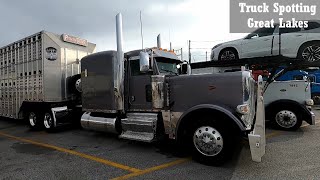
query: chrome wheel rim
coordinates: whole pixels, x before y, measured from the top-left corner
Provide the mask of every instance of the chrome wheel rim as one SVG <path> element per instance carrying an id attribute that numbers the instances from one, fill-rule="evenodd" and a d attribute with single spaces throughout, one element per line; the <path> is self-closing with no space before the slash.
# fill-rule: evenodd
<path id="1" fill-rule="evenodd" d="M 193 136 L 193 141 L 195 148 L 196 146 L 197 151 L 206 156 L 215 156 L 221 152 L 223 148 L 223 139 L 221 135 L 216 129 L 209 126 L 202 126 L 196 130 Z"/>
<path id="2" fill-rule="evenodd" d="M 44 117 L 44 126 L 48 129 L 50 129 L 52 127 L 53 121 L 53 120 L 50 114 L 48 113 L 46 113 Z"/>
<path id="3" fill-rule="evenodd" d="M 76 82 L 75 86 L 78 92 L 82 92 L 81 85 L 81 79 L 78 79 Z"/>
<path id="4" fill-rule="evenodd" d="M 276 121 L 278 125 L 284 128 L 290 128 L 294 127 L 297 123 L 297 118 L 296 114 L 291 111 L 287 110 L 283 110 L 279 112 L 276 115 Z"/>
<path id="5" fill-rule="evenodd" d="M 227 50 L 223 52 L 221 56 L 221 60 L 235 60 L 236 58 L 236 56 L 234 52 Z"/>
<path id="6" fill-rule="evenodd" d="M 29 115 L 29 122 L 31 126 L 35 126 L 37 121 L 36 114 L 33 112 L 32 111 Z"/>
<path id="7" fill-rule="evenodd" d="M 307 61 L 312 62 L 320 60 L 320 46 L 316 45 L 311 45 L 313 46 L 309 46 L 304 49 L 302 53 L 302 58 Z"/>

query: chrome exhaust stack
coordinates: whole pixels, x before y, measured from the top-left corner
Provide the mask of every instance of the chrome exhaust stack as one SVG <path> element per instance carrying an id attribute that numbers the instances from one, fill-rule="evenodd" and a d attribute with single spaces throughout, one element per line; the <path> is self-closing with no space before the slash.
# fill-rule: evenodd
<path id="1" fill-rule="evenodd" d="M 114 86 L 113 84 L 114 94 L 114 99 L 115 107 L 111 110 L 113 111 L 110 116 L 106 117 L 101 117 L 98 115 L 95 116 L 94 113 L 88 112 L 84 113 L 81 118 L 81 126 L 85 129 L 93 130 L 98 131 L 114 133 L 118 133 L 116 126 L 119 121 L 115 114 L 118 110 L 120 113 L 124 111 L 124 57 L 123 46 L 122 23 L 122 16 L 120 12 L 116 17 L 116 34 L 117 50 L 116 59 L 113 63 L 114 73 L 113 78 Z"/>
<path id="2" fill-rule="evenodd" d="M 157 48 L 161 48 L 161 36 L 160 33 L 157 37 Z"/>
<path id="3" fill-rule="evenodd" d="M 120 12 L 116 17 L 116 26 L 117 46 L 117 59 L 118 61 L 116 66 L 117 70 L 117 73 L 115 77 L 115 83 L 114 87 L 115 93 L 115 99 L 117 106 L 117 110 L 122 111 L 124 110 L 124 59 L 123 44 L 123 40 L 122 21 L 122 16 Z"/>

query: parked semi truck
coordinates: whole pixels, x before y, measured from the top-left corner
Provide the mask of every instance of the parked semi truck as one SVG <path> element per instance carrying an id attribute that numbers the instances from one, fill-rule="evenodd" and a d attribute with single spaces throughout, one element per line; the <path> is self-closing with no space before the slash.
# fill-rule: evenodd
<path id="1" fill-rule="evenodd" d="M 296 72 L 289 71 L 285 73 L 268 85 L 263 94 L 264 98 L 266 117 L 267 120 L 270 120 L 274 127 L 286 130 L 297 130 L 301 125 L 304 120 L 309 124 L 314 125 L 315 123 L 315 114 L 312 112 L 311 107 L 313 105 L 313 101 L 311 98 L 311 90 L 310 83 L 307 78 L 307 73 L 299 70 L 295 70 L 299 72 L 297 75 Z M 215 73 L 221 73 L 238 71 L 242 70 L 237 66 L 231 67 L 211 67 L 210 62 L 202 62 L 198 63 L 192 64 L 192 74 Z M 253 71 L 254 76 L 261 75 L 265 77 L 264 80 L 267 80 L 269 74 L 268 71 L 258 70 L 260 71 Z M 283 80 L 288 77 L 296 78 L 286 81 Z"/>
<path id="2" fill-rule="evenodd" d="M 180 73 L 178 66 L 185 66 L 173 52 L 155 48 L 149 48 L 123 53 L 122 44 L 122 22 L 121 13 L 117 17 L 117 51 L 107 51 L 90 54 L 75 62 L 81 66 L 81 79 L 75 78 L 80 75 L 72 76 L 68 79 L 66 68 L 67 64 L 65 58 L 57 58 L 53 60 L 45 58 L 41 61 L 43 69 L 41 75 L 42 79 L 51 78 L 43 82 L 42 89 L 43 97 L 39 103 L 28 99 L 22 99 L 18 105 L 16 111 L 5 111 L 5 116 L 17 118 L 26 117 L 31 127 L 43 127 L 49 131 L 55 130 L 58 126 L 76 119 L 73 115 L 80 114 L 81 118 L 77 119 L 85 129 L 119 134 L 119 138 L 148 142 L 158 141 L 166 137 L 177 141 L 181 146 L 192 150 L 193 157 L 200 162 L 213 165 L 220 165 L 231 156 L 238 139 L 242 137 L 248 137 L 253 161 L 260 162 L 265 152 L 264 106 L 262 94 L 262 77 L 256 82 L 249 71 L 235 72 L 223 74 L 191 75 L 187 67 L 187 73 Z M 6 102 L 15 100 L 21 96 L 13 95 L 5 97 Z M 55 48 L 58 55 L 64 57 L 65 50 L 61 48 Z M 15 89 L 25 89 L 24 84 L 16 84 Z M 69 88 L 78 90 L 73 94 L 68 94 Z M 9 92 L 8 86 L 0 92 L 5 94 Z M 75 83 L 67 83 L 70 78 Z M 15 76 L 19 75 L 20 71 L 16 71 Z M 44 43 L 43 49 L 48 48 Z"/>

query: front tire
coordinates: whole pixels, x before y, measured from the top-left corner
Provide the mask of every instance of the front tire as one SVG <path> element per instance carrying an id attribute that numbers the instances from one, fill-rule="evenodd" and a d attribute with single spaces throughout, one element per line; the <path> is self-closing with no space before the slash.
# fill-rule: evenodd
<path id="1" fill-rule="evenodd" d="M 320 105 L 320 93 L 312 93 L 311 96 L 313 100 L 315 105 Z"/>
<path id="2" fill-rule="evenodd" d="M 278 129 L 280 129 L 290 131 L 294 131 L 300 128 L 300 127 L 302 123 L 302 118 L 298 111 L 294 108 L 290 107 L 283 108 L 277 107 L 279 108 L 274 109 L 272 113 L 272 124 Z"/>
<path id="3" fill-rule="evenodd" d="M 199 162 L 207 165 L 220 166 L 228 160 L 232 155 L 233 146 L 236 144 L 234 135 L 232 131 L 227 131 L 227 126 L 224 126 L 221 124 L 208 119 L 209 120 L 205 120 L 199 121 L 195 124 L 190 132 L 190 143 L 192 146 L 192 154 L 194 159 Z"/>

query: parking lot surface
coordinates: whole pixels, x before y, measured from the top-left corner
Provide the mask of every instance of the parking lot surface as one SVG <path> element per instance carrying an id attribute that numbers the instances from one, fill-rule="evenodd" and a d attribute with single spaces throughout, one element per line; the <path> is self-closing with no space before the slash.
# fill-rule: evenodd
<path id="1" fill-rule="evenodd" d="M 115 135 L 77 129 L 67 129 L 54 133 L 47 133 L 43 131 L 31 132 L 25 124 L 16 120 L 0 119 L 0 179 L 320 179 L 320 124 L 313 126 L 305 125 L 296 132 L 290 132 L 267 129 L 267 142 L 266 153 L 261 163 L 252 162 L 247 142 L 243 142 L 243 147 L 239 149 L 234 158 L 222 167 L 212 167 L 199 164 L 191 159 L 187 153 L 178 153 L 176 148 L 172 143 L 162 144 L 149 144 L 118 139 Z M 320 110 L 315 110 L 318 123 L 320 120 Z"/>

